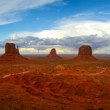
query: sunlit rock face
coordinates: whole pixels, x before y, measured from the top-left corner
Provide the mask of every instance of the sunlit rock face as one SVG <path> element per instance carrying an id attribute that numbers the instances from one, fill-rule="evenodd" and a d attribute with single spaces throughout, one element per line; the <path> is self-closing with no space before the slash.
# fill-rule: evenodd
<path id="1" fill-rule="evenodd" d="M 5 48 L 5 54 L 19 54 L 19 50 L 18 47 L 16 48 L 14 43 L 6 43 Z"/>
<path id="2" fill-rule="evenodd" d="M 61 59 L 61 57 L 57 55 L 56 50 L 54 47 L 53 50 L 52 48 L 48 56 L 47 57 L 51 59 Z"/>
<path id="3" fill-rule="evenodd" d="M 92 47 L 88 45 L 82 45 L 79 49 L 78 54 L 79 55 L 75 57 L 74 60 L 81 61 L 97 61 L 97 59 L 93 56 L 92 55 Z"/>
<path id="4" fill-rule="evenodd" d="M 78 55 L 87 55 L 92 56 L 92 48 L 88 45 L 84 45 L 79 48 L 79 52 Z"/>

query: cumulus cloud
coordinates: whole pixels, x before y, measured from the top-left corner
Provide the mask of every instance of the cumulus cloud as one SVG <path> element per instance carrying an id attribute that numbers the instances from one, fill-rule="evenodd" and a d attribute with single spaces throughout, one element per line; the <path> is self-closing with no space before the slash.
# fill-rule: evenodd
<path id="1" fill-rule="evenodd" d="M 55 25 L 52 29 L 48 30 L 44 30 L 37 32 L 22 32 L 14 33 L 9 35 L 9 39 L 8 39 L 3 42 L 13 42 L 19 45 L 20 48 L 32 48 L 41 52 L 46 51 L 51 48 L 58 48 L 60 53 L 77 53 L 78 48 L 82 45 L 87 44 L 91 46 L 94 50 L 95 53 L 110 53 L 110 22 L 99 21 L 89 20 L 74 20 L 72 15 L 72 17 L 65 19 L 64 19 L 57 21 L 57 25 Z M 75 17 L 80 16 L 87 16 L 88 14 L 80 14 Z M 24 51 L 23 49 L 22 53 Z M 34 49 L 33 52 L 35 52 Z"/>
<path id="2" fill-rule="evenodd" d="M 99 36 L 97 37 L 102 37 L 106 34 L 110 35 L 110 30 L 109 32 L 110 28 L 110 22 L 95 21 L 89 21 L 85 20 L 87 21 L 62 21 L 59 27 L 60 30 L 64 31 L 65 35 L 72 36 L 81 36 L 86 35 L 86 36 L 95 34 Z"/>
<path id="3" fill-rule="evenodd" d="M 23 37 L 18 37 L 15 39 L 8 39 L 4 42 L 13 42 L 17 44 L 21 49 L 19 50 L 23 53 L 28 53 L 26 52 L 33 53 L 38 53 L 40 50 L 41 54 L 42 52 L 46 53 L 46 50 L 48 54 L 49 50 L 49 49 L 54 48 L 58 49 L 58 53 L 77 53 L 78 48 L 82 45 L 88 45 L 92 46 L 93 49 L 95 53 L 103 53 L 101 52 L 109 53 L 109 51 L 105 52 L 106 51 L 101 51 L 106 48 L 106 50 L 110 50 L 110 38 L 108 37 L 99 37 L 96 35 L 91 35 L 89 36 L 79 36 L 69 37 L 65 37 L 61 39 L 53 39 L 47 38 L 45 39 L 31 36 Z"/>
<path id="4" fill-rule="evenodd" d="M 60 39 L 66 37 L 84 36 L 95 35 L 97 35 L 99 37 L 105 37 L 105 35 L 110 35 L 110 22 L 94 21 L 83 21 L 65 20 L 64 22 L 64 20 L 57 23 L 60 24 L 56 27 L 51 28 L 53 29 L 47 30 L 43 30 L 39 32 L 23 32 L 15 33 L 15 35 L 17 34 L 19 36 L 24 37 L 28 36 L 32 36 L 40 38 L 53 38 L 57 39 L 55 38 Z"/>
<path id="5" fill-rule="evenodd" d="M 33 9 L 34 8 L 38 8 L 45 5 L 53 3 L 58 1 L 62 1 L 60 0 L 0 0 L 0 9 L 1 7 L 0 14 L 0 25 L 3 25 L 12 23 L 17 22 L 21 20 L 20 15 L 19 13 L 25 10 Z"/>

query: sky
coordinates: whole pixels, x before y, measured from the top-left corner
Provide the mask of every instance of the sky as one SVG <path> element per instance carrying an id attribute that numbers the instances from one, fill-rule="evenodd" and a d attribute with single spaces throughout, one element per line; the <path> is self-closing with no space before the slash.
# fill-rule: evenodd
<path id="1" fill-rule="evenodd" d="M 21 54 L 48 54 L 51 49 L 52 48 L 56 48 L 58 54 L 77 54 L 78 50 L 78 48 L 82 45 L 90 45 L 93 49 L 93 53 L 98 54 L 110 54 L 110 0 L 0 0 L 0 54 L 4 53 L 4 47 L 6 42 L 18 44 L 19 48 Z"/>

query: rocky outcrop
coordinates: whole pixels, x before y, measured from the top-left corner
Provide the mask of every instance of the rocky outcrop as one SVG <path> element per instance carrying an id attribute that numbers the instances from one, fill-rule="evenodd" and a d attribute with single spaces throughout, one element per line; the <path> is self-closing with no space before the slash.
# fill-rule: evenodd
<path id="1" fill-rule="evenodd" d="M 79 49 L 78 56 L 74 58 L 74 60 L 81 61 L 96 61 L 97 60 L 92 54 L 92 47 L 88 45 L 82 45 Z"/>
<path id="2" fill-rule="evenodd" d="M 17 48 L 16 48 L 14 43 L 6 43 L 5 48 L 5 54 L 19 54 L 19 50 L 17 45 Z"/>
<path id="3" fill-rule="evenodd" d="M 51 49 L 50 53 L 47 57 L 50 59 L 61 59 L 61 57 L 56 54 L 56 49 L 54 48 L 52 49 Z"/>
<path id="4" fill-rule="evenodd" d="M 2 63 L 3 65 L 3 63 L 7 64 L 16 63 L 26 63 L 30 62 L 30 60 L 26 58 L 21 55 L 20 55 L 18 47 L 19 46 L 15 47 L 17 46 L 13 43 L 6 43 L 5 46 L 5 52 L 0 58 L 0 63 Z"/>
<path id="5" fill-rule="evenodd" d="M 87 45 L 84 45 L 80 47 L 79 50 L 78 56 L 83 55 L 87 55 L 92 56 L 92 48 L 91 47 Z"/>

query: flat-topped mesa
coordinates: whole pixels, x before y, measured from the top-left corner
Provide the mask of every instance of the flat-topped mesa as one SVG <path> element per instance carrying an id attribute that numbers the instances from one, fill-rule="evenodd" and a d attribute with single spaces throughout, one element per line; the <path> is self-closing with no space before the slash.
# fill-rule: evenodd
<path id="1" fill-rule="evenodd" d="M 5 54 L 19 54 L 19 50 L 17 45 L 17 48 L 16 48 L 14 43 L 6 43 L 5 46 Z"/>
<path id="2" fill-rule="evenodd" d="M 54 48 L 52 49 L 51 49 L 50 53 L 47 57 L 51 59 L 61 59 L 61 57 L 56 54 L 56 49 Z"/>
<path id="3" fill-rule="evenodd" d="M 78 56 L 83 55 L 87 55 L 92 56 L 92 48 L 88 45 L 84 45 L 80 47 L 79 50 Z"/>
<path id="4" fill-rule="evenodd" d="M 75 57 L 74 60 L 81 61 L 96 61 L 97 59 L 93 56 L 92 55 L 92 50 L 91 46 L 87 45 L 82 45 L 79 49 L 78 56 Z"/>

